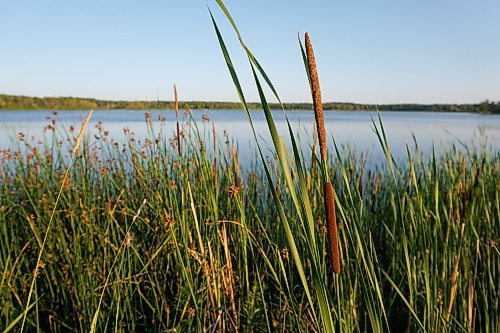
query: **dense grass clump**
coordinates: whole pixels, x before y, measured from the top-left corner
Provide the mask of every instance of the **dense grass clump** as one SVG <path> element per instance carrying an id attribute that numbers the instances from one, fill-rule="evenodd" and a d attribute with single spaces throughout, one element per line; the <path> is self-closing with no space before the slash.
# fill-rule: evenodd
<path id="1" fill-rule="evenodd" d="M 19 331 L 23 311 L 27 310 L 25 328 L 56 332 L 71 331 L 205 331 L 322 331 L 321 298 L 307 295 L 289 245 L 286 227 L 281 222 L 272 192 L 278 193 L 292 233 L 308 286 L 324 285 L 332 323 L 337 331 L 473 331 L 496 332 L 500 331 L 500 272 L 498 242 L 500 231 L 500 154 L 471 151 L 465 154 L 452 147 L 439 158 L 425 158 L 418 152 L 409 154 L 408 163 L 387 163 L 365 170 L 365 159 L 349 151 L 329 157 L 328 175 L 335 187 L 342 273 L 335 276 L 329 261 L 321 171 L 318 163 L 303 163 L 302 169 L 314 222 L 312 233 L 302 224 L 284 177 L 274 159 L 267 164 L 275 189 L 271 189 L 262 166 L 256 165 L 241 175 L 237 151 L 226 136 L 214 138 L 214 126 L 205 118 L 199 129 L 191 120 L 181 124 L 180 138 L 170 138 L 146 115 L 151 137 L 141 142 L 127 129 L 125 144 L 111 140 L 100 123 L 96 138 L 84 140 L 63 183 L 75 138 L 70 132 L 67 137 L 52 132 L 58 125 L 49 128 L 44 142 L 38 144 L 20 136 L 19 151 L 4 150 L 0 158 L 0 318 L 3 328 Z M 61 194 L 38 269 L 36 263 L 60 188 Z M 307 256 L 313 240 L 319 254 L 317 258 Z M 26 304 L 32 280 L 36 279 L 30 305 Z"/>

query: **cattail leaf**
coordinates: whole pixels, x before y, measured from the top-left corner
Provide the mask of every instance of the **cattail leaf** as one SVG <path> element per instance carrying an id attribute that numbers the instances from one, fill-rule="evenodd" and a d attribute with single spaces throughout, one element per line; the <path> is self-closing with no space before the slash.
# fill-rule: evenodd
<path id="1" fill-rule="evenodd" d="M 298 40 L 300 48 L 303 61 L 306 72 L 306 74 L 309 84 L 312 93 L 312 85 L 309 67 L 308 64 L 307 56 L 301 39 L 300 38 L 300 32 L 298 35 Z"/>
<path id="2" fill-rule="evenodd" d="M 291 177 L 289 165 L 288 165 L 285 154 L 286 148 L 280 139 L 273 117 L 265 96 L 261 85 L 256 72 L 252 64 L 251 65 L 255 81 L 267 123 L 277 155 L 291 195 L 296 208 L 298 214 L 301 221 L 303 221 L 302 213 L 295 188 Z"/>
<path id="3" fill-rule="evenodd" d="M 285 234 L 295 263 L 307 297 L 310 303 L 314 304 L 308 285 L 302 261 L 299 255 L 295 240 L 281 202 L 275 188 L 274 184 L 261 148 L 259 142 L 251 117 L 248 106 L 245 100 L 240 84 L 230 57 L 220 32 L 211 12 L 210 13 L 213 24 L 217 34 L 220 46 L 222 51 L 235 86 L 250 124 L 260 157 L 263 163 L 265 174 L 270 186 L 270 188 L 280 219 L 285 230 Z M 279 141 L 275 127 L 274 129 L 275 139 Z M 317 318 L 313 307 L 311 308 L 314 318 Z"/>
<path id="4" fill-rule="evenodd" d="M 304 174 L 296 141 L 292 131 L 290 123 L 287 121 L 288 128 L 292 144 L 292 147 L 295 160 L 295 165 L 298 177 L 299 183 L 300 195 L 302 199 L 303 208 L 305 213 L 309 230 L 309 236 L 314 257 L 316 258 L 318 252 L 316 242 L 315 227 L 313 213 L 309 197 L 307 186 L 305 179 Z"/>
<path id="5" fill-rule="evenodd" d="M 215 0 L 231 24 L 237 35 L 240 42 L 248 57 L 258 70 L 266 82 L 276 98 L 283 109 L 283 106 L 280 98 L 272 82 L 262 67 L 253 54 L 244 42 L 242 37 L 231 15 L 224 4 L 222 0 Z"/>

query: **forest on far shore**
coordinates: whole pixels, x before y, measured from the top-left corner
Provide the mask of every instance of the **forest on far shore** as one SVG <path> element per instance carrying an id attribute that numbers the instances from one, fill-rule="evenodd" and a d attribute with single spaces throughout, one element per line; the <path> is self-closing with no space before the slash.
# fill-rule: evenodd
<path id="1" fill-rule="evenodd" d="M 174 101 L 121 101 L 101 100 L 89 98 L 63 97 L 32 97 L 0 94 L 0 110 L 84 110 L 89 109 L 112 110 L 126 109 L 133 110 L 174 109 L 175 105 Z M 435 112 L 462 112 L 488 114 L 500 114 L 500 102 L 495 102 L 487 100 L 482 102 L 474 104 L 417 104 L 413 103 L 393 104 L 365 104 L 334 102 L 323 103 L 324 110 L 353 111 L 365 111 L 369 110 L 392 111 L 412 111 Z M 189 109 L 240 109 L 242 104 L 235 102 L 201 101 L 180 101 L 179 106 L 180 110 Z M 312 103 L 284 103 L 283 106 L 286 110 L 312 110 Z M 260 103 L 249 103 L 249 107 L 253 109 L 261 109 Z M 281 109 L 280 105 L 272 102 L 269 106 L 273 109 Z"/>

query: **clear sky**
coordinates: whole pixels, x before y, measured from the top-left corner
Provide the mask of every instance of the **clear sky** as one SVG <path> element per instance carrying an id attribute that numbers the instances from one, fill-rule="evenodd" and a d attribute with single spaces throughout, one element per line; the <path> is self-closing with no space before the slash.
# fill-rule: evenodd
<path id="1" fill-rule="evenodd" d="M 315 49 L 324 101 L 344 101 L 364 103 L 395 103 L 399 102 L 446 103 L 478 102 L 487 99 L 500 101 L 500 0 L 226 0 L 226 4 L 236 21 L 244 38 L 275 84 L 283 100 L 289 102 L 311 102 L 296 33 L 309 31 Z M 142 100 L 173 99 L 172 86 L 176 82 L 181 100 L 213 100 L 236 101 L 237 97 L 224 63 L 206 6 L 212 9 L 225 37 L 250 101 L 257 101 L 246 60 L 233 33 L 214 0 L 105 0 L 0 0 L 0 93 L 40 96 L 71 96 L 107 99 Z"/>

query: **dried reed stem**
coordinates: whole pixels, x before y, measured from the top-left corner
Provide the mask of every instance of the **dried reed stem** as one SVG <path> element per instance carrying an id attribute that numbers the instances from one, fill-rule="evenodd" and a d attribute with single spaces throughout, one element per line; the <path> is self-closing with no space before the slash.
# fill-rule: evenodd
<path id="1" fill-rule="evenodd" d="M 458 280 L 459 275 L 460 251 L 459 254 L 455 256 L 455 263 L 453 272 L 450 278 L 451 282 L 450 294 L 448 308 L 446 317 L 446 321 L 450 324 L 450 317 L 451 319 L 453 305 L 456 297 Z M 460 238 L 462 239 L 465 227 L 465 223 L 462 223 L 461 226 L 460 234 Z"/>
<path id="2" fill-rule="evenodd" d="M 237 313 L 234 294 L 234 281 L 232 277 L 235 273 L 232 266 L 231 254 L 230 249 L 228 245 L 229 242 L 225 223 L 222 223 L 220 235 L 223 246 L 226 262 L 225 268 L 222 273 L 225 287 L 226 294 L 229 298 L 229 302 L 231 307 L 233 319 L 235 326 L 234 328 L 237 333 L 238 330 L 236 324 L 238 322 Z"/>
<path id="3" fill-rule="evenodd" d="M 472 332 L 474 331 L 473 327 L 474 322 L 473 318 L 474 304 L 474 283 L 472 278 L 469 278 L 468 285 L 468 290 L 467 311 L 467 318 L 468 332 Z"/>
<path id="4" fill-rule="evenodd" d="M 201 259 L 200 260 L 203 266 L 203 272 L 206 277 L 208 286 L 212 285 L 209 266 L 211 266 L 207 263 L 206 256 L 206 252 L 201 231 L 200 225 L 196 211 L 196 207 L 194 201 L 191 188 L 189 181 L 187 183 L 190 203 L 190 207 L 192 211 L 194 220 L 196 234 L 197 234 L 200 250 Z M 212 288 L 208 288 L 209 296 L 210 301 L 212 306 L 215 307 L 215 302 L 214 291 Z"/>
<path id="5" fill-rule="evenodd" d="M 79 133 L 72 151 L 72 155 L 76 155 L 75 154 L 79 147 L 83 138 L 85 132 L 88 124 L 92 115 L 93 111 L 92 109 L 88 114 L 83 123 L 81 129 Z"/>

